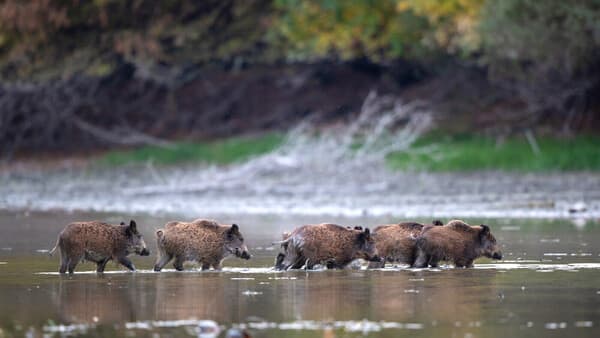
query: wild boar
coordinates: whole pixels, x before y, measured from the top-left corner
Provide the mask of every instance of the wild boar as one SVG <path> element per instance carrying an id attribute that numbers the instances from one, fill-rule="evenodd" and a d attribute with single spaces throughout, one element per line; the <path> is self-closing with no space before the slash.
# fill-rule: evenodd
<path id="1" fill-rule="evenodd" d="M 500 260 L 502 256 L 501 250 L 494 236 L 491 234 L 490 229 L 487 225 L 471 226 L 464 222 L 459 220 L 453 220 L 442 226 L 425 226 L 416 241 L 417 253 L 414 266 L 420 268 L 429 266 L 434 267 L 438 266 L 439 261 L 452 261 L 456 267 L 472 267 L 475 259 L 482 256 Z"/>
<path id="2" fill-rule="evenodd" d="M 305 265 L 307 269 L 311 269 L 318 264 L 322 264 L 330 268 L 336 268 L 341 269 L 347 266 L 351 261 L 361 258 L 370 261 L 378 261 L 379 257 L 372 237 L 368 228 L 364 230 L 349 229 L 338 225 L 325 223 L 317 225 L 307 225 L 297 228 L 287 235 L 284 234 L 284 240 L 278 243 L 282 245 L 284 252 L 278 256 L 275 268 L 279 270 L 298 269 Z"/>
<path id="3" fill-rule="evenodd" d="M 48 253 L 51 255 L 55 252 L 57 248 L 60 249 L 61 261 L 59 272 L 62 274 L 66 272 L 73 273 L 75 268 L 80 261 L 86 260 L 97 263 L 97 272 L 103 272 L 107 263 L 112 259 L 118 262 L 130 270 L 134 271 L 135 267 L 131 261 L 127 256 L 132 253 L 135 253 L 142 256 L 148 256 L 149 252 L 142 236 L 137 229 L 136 221 L 131 220 L 129 225 L 122 223 L 119 225 L 113 225 L 97 221 L 72 223 L 66 226 L 59 235 L 55 247 Z"/>
<path id="4" fill-rule="evenodd" d="M 174 257 L 173 267 L 179 271 L 183 270 L 183 262 L 188 261 L 194 261 L 200 263 L 203 270 L 208 270 L 211 266 L 216 270 L 220 270 L 222 261 L 231 254 L 243 259 L 250 259 L 251 257 L 246 246 L 242 235 L 237 224 L 227 225 L 221 225 L 214 221 L 199 219 L 190 223 L 184 222 L 168 222 L 164 228 L 156 231 L 156 237 L 158 249 L 158 257 L 153 271 L 160 271 Z"/>
<path id="5" fill-rule="evenodd" d="M 386 262 L 394 262 L 404 264 L 413 265 L 416 255 L 416 240 L 425 225 L 414 222 L 402 222 L 397 224 L 384 225 L 376 227 L 373 232 L 373 236 L 381 261 L 369 263 L 369 268 L 383 268 Z M 436 220 L 431 223 L 436 226 L 444 224 L 440 221 Z"/>

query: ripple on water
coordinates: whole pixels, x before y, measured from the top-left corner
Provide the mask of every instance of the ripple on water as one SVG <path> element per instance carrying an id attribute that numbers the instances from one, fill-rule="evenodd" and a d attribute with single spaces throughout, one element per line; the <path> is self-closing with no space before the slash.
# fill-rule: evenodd
<path id="1" fill-rule="evenodd" d="M 583 269 L 600 269 L 600 263 L 577 263 L 557 264 L 535 263 L 514 263 L 510 263 L 482 264 L 476 264 L 472 269 L 479 270 L 498 270 L 503 271 L 521 269 L 527 269 L 541 271 L 569 271 Z M 246 274 L 285 274 L 287 271 L 277 271 L 270 267 L 243 268 L 227 267 L 220 271 L 203 271 L 196 269 L 181 271 L 177 271 L 173 269 L 166 269 L 161 272 L 156 272 L 152 270 L 138 270 L 134 272 L 125 270 L 109 271 L 105 271 L 104 274 L 155 274 L 164 273 L 191 274 L 224 273 L 229 274 L 233 273 Z M 393 267 L 369 270 L 364 265 L 361 271 L 420 271 L 439 272 L 456 270 L 453 266 L 445 265 L 435 268 L 423 268 Z M 294 280 L 298 278 L 294 276 L 277 276 L 268 278 L 271 280 Z M 87 271 L 76 271 L 75 274 L 97 274 L 96 270 L 89 270 Z M 55 270 L 48 272 L 38 272 L 35 274 L 46 275 L 60 275 Z M 311 273 L 321 273 L 328 270 L 293 270 Z M 232 280 L 253 280 L 253 277 L 231 277 Z"/>
<path id="2" fill-rule="evenodd" d="M 242 329 L 265 330 L 298 331 L 319 331 L 335 329 L 340 329 L 349 332 L 361 332 L 365 334 L 387 330 L 421 330 L 425 328 L 424 323 L 410 322 L 372 321 L 365 319 L 361 320 L 335 321 L 324 321 L 302 320 L 287 322 L 254 321 L 243 323 L 232 324 L 231 327 Z M 195 327 L 204 329 L 208 328 L 216 335 L 226 327 L 211 320 L 186 319 L 184 320 L 165 320 L 128 322 L 116 325 L 115 329 L 138 330 L 144 330 L 151 331 L 158 328 Z M 42 328 L 45 333 L 78 334 L 85 333 L 96 327 L 92 324 L 74 324 L 68 325 L 59 324 L 55 325 L 47 325 Z M 570 326 L 577 328 L 594 328 L 594 322 L 584 320 L 571 323 L 563 322 L 543 322 L 543 328 L 550 330 L 566 329 Z M 483 327 L 480 321 L 474 322 L 454 322 L 455 327 Z M 532 328 L 536 326 L 535 322 L 529 321 L 523 327 Z M 437 326 L 437 322 L 433 321 L 432 326 Z"/>

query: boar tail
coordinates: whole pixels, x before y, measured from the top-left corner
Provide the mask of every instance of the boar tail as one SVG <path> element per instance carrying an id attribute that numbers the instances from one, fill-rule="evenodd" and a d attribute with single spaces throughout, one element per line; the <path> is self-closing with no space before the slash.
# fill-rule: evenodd
<path id="1" fill-rule="evenodd" d="M 60 239 L 57 239 L 55 246 L 48 252 L 48 254 L 51 258 L 55 252 L 59 245 Z"/>
<path id="2" fill-rule="evenodd" d="M 291 237 L 290 237 L 286 239 L 285 240 L 272 242 L 271 245 L 283 244 L 287 244 L 291 239 Z"/>

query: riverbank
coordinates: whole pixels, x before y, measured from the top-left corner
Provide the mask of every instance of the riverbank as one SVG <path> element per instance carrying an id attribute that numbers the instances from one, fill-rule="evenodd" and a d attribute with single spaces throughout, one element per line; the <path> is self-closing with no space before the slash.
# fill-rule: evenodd
<path id="1" fill-rule="evenodd" d="M 582 135 L 568 138 L 546 137 L 528 139 L 526 134 L 507 138 L 494 138 L 471 134 L 453 135 L 436 131 L 418 138 L 408 149 L 389 153 L 386 157 L 386 164 L 389 169 L 397 171 L 431 171 L 435 172 L 488 171 L 546 172 L 579 171 L 600 171 L 600 137 Z M 284 144 L 285 138 L 281 133 L 266 133 L 258 135 L 231 138 L 207 142 L 176 142 L 167 147 L 155 146 L 147 146 L 126 150 L 116 150 L 105 152 L 91 158 L 89 163 L 112 166 L 149 162 L 158 165 L 175 165 L 194 162 L 207 164 L 224 165 L 243 161 L 272 151 Z"/>
<path id="2" fill-rule="evenodd" d="M 400 218 L 438 217 L 443 218 L 482 217 L 600 219 L 600 172 L 546 173 L 531 174 L 489 171 L 464 173 L 393 172 L 385 168 L 341 163 L 336 166 L 330 165 L 300 164 L 291 157 L 263 156 L 241 164 L 218 166 L 191 164 L 176 166 L 133 165 L 105 168 L 79 168 L 44 170 L 24 170 L 0 173 L 0 210 L 49 211 L 53 210 L 74 211 L 112 212 L 125 214 L 140 213 L 155 215 L 178 214 L 193 218 L 199 215 L 229 214 L 280 215 L 310 215 L 355 217 L 367 215 Z"/>

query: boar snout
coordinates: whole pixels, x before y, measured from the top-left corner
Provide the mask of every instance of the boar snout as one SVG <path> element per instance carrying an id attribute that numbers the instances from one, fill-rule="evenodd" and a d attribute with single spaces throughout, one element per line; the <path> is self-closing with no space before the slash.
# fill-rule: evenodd
<path id="1" fill-rule="evenodd" d="M 246 259 L 247 260 L 251 258 L 251 256 L 248 251 L 247 247 L 245 245 L 241 248 L 235 248 L 235 253 L 234 251 L 235 256 L 236 256 L 242 259 Z"/>
<path id="2" fill-rule="evenodd" d="M 500 252 L 495 252 L 494 254 L 493 252 L 492 258 L 498 260 L 502 260 L 502 253 Z"/>
<path id="3" fill-rule="evenodd" d="M 241 255 L 240 254 L 240 258 L 248 260 L 252 257 L 251 256 L 247 251 L 243 251 Z"/>
<path id="4" fill-rule="evenodd" d="M 143 248 L 139 254 L 141 256 L 148 256 L 150 255 L 150 251 L 146 248 Z"/>
<path id="5" fill-rule="evenodd" d="M 368 261 L 375 262 L 382 262 L 382 258 L 380 256 L 376 255 L 372 256 L 371 257 Z"/>

